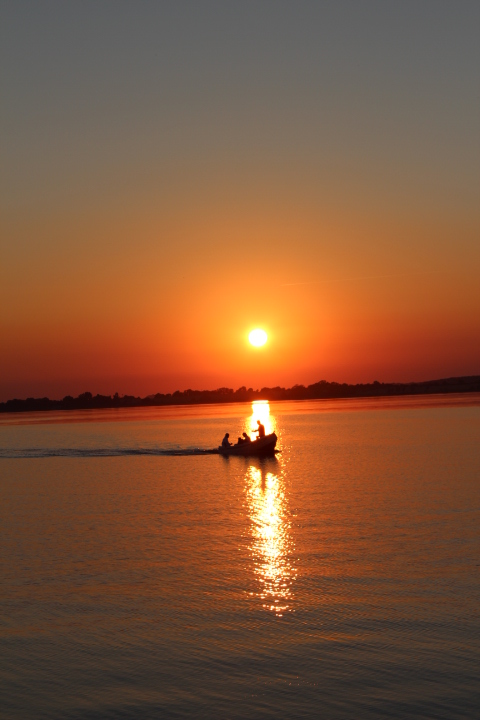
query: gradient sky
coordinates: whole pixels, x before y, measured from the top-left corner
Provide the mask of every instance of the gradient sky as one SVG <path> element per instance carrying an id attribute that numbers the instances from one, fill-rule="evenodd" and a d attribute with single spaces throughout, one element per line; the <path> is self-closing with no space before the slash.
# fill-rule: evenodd
<path id="1" fill-rule="evenodd" d="M 175 389 L 304 384 L 324 379 L 345 382 L 417 380 L 480 372 L 480 2 L 472 1 L 415 0 L 267 2 L 54 2 L 0 2 L 1 157 L 0 166 L 0 399 L 90 392 L 144 394 Z M 252 349 L 245 338 L 254 326 L 264 327 L 271 337 L 264 349 Z"/>

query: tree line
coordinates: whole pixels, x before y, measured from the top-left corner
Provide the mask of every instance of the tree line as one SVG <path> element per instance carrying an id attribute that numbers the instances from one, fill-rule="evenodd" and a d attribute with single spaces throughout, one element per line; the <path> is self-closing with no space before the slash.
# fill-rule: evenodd
<path id="1" fill-rule="evenodd" d="M 382 383 L 378 381 L 364 384 L 352 384 L 322 381 L 306 386 L 297 384 L 290 388 L 277 387 L 256 389 L 243 386 L 235 390 L 224 387 L 213 390 L 195 390 L 189 389 L 165 394 L 159 393 L 142 398 L 130 395 L 93 395 L 89 392 L 82 393 L 76 397 L 68 395 L 60 400 L 52 400 L 47 397 L 39 398 L 14 399 L 0 403 L 0 412 L 16 412 L 140 407 L 245 402 L 259 400 L 268 400 L 273 401 L 370 397 L 473 392 L 480 392 L 480 376 L 466 376 L 411 383 Z"/>

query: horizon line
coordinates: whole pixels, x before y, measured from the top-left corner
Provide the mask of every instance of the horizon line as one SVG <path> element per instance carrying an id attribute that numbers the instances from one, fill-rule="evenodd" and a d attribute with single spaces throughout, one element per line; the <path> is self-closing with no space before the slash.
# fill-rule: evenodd
<path id="1" fill-rule="evenodd" d="M 419 381 L 412 381 L 400 382 L 394 381 L 386 382 L 375 380 L 364 383 L 350 383 L 334 381 L 329 381 L 322 379 L 307 385 L 296 383 L 290 387 L 274 386 L 264 386 L 260 388 L 247 387 L 243 385 L 236 389 L 223 386 L 210 390 L 188 388 L 184 390 L 178 390 L 168 393 L 157 392 L 148 394 L 143 397 L 124 393 L 104 394 L 98 393 L 94 395 L 89 391 L 84 391 L 75 397 L 68 394 L 58 399 L 45 396 L 39 397 L 13 398 L 0 402 L 0 407 L 15 403 L 43 402 L 58 403 L 93 400 L 97 398 L 111 401 L 127 399 L 132 399 L 136 401 L 145 401 L 152 400 L 157 397 L 168 398 L 190 394 L 199 394 L 212 395 L 217 393 L 228 394 L 257 394 L 270 391 L 291 392 L 313 389 L 319 386 L 332 386 L 340 388 L 383 388 L 421 386 L 430 386 L 458 382 L 463 385 L 466 381 L 472 383 L 480 383 L 480 375 L 463 375 L 438 378 Z"/>

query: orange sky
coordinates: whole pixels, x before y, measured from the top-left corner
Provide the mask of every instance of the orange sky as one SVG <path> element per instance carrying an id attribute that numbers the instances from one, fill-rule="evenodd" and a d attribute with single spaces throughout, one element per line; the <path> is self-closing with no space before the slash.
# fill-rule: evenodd
<path id="1" fill-rule="evenodd" d="M 55 26 L 39 27 L 50 40 L 49 55 L 40 41 L 20 68 L 12 60 L 31 39 L 22 19 L 11 10 L 10 68 L 6 82 L 8 109 L 4 123 L 9 140 L 2 172 L 0 294 L 0 400 L 28 395 L 58 397 L 83 391 L 145 394 L 176 389 L 305 384 L 323 379 L 345 382 L 411 380 L 480 373 L 480 174 L 479 109 L 473 90 L 479 76 L 471 61 L 478 55 L 469 17 L 449 31 L 447 16 L 441 29 L 451 42 L 442 48 L 430 27 L 417 37 L 405 16 L 393 49 L 382 43 L 365 58 L 368 23 L 361 27 L 356 51 L 342 59 L 332 41 L 329 66 L 324 58 L 298 57 L 302 40 L 316 53 L 315 37 L 307 37 L 308 17 L 290 32 L 287 15 L 262 38 L 250 38 L 258 54 L 258 74 L 245 70 L 246 49 L 218 42 L 219 75 L 209 56 L 207 31 L 196 36 L 197 66 L 192 57 L 157 58 L 157 85 L 150 66 L 135 65 L 135 42 L 127 49 L 116 48 L 108 25 L 94 35 L 93 5 L 84 18 L 96 54 L 104 41 L 118 64 L 100 55 L 83 66 L 82 38 L 74 38 L 72 51 L 65 40 L 76 19 L 66 10 Z M 267 330 L 270 340 L 263 349 L 253 349 L 247 342 L 248 331 L 257 326 Z M 172 11 L 168 21 L 182 48 L 190 37 Z M 348 32 L 332 11 L 328 19 L 339 43 L 347 42 Z M 291 33 L 290 66 L 279 38 L 281 29 Z M 155 41 L 147 35 L 151 17 L 138 20 L 147 49 Z M 379 28 L 392 33 L 389 16 L 375 11 Z M 344 62 L 356 82 L 346 82 Z M 126 79 L 124 52 L 131 61 Z M 433 60 L 443 60 L 442 73 Z"/>

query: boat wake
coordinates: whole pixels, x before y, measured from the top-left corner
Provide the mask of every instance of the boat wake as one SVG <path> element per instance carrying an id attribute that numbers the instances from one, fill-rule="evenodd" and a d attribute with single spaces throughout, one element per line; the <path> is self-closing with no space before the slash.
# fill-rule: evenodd
<path id="1" fill-rule="evenodd" d="M 142 456 L 191 456 L 219 454 L 217 449 L 183 448 L 72 448 L 23 448 L 21 449 L 0 449 L 0 459 L 44 458 L 59 457 L 84 458 L 109 457 Z"/>

